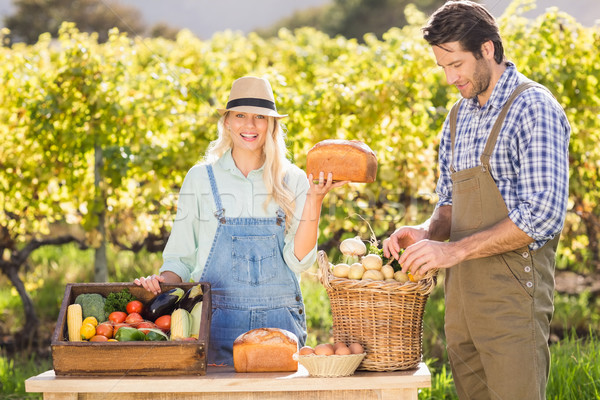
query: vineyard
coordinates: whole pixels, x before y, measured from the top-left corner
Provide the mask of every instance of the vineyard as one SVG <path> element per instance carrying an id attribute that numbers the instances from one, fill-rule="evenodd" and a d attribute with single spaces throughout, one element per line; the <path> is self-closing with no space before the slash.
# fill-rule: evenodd
<path id="1" fill-rule="evenodd" d="M 22 332 L 35 331 L 39 321 L 28 292 L 36 287 L 27 277 L 29 258 L 39 247 L 75 243 L 82 249 L 95 249 L 96 280 L 115 280 L 106 272 L 106 245 L 124 252 L 160 252 L 167 240 L 174 216 L 178 190 L 188 169 L 202 159 L 208 143 L 216 137 L 217 107 L 225 103 L 233 79 L 245 75 L 265 76 L 273 86 L 279 111 L 290 116 L 285 120 L 291 160 L 304 169 L 307 150 L 319 141 L 330 138 L 359 139 L 376 151 L 380 168 L 375 184 L 353 184 L 329 194 L 322 209 L 319 246 L 335 258 L 340 239 L 358 234 L 368 240 L 371 227 L 379 240 L 385 238 L 397 225 L 419 223 L 435 204 L 438 135 L 448 110 L 458 97 L 457 89 L 448 86 L 420 32 L 426 16 L 413 9 L 408 10 L 409 26 L 389 30 L 382 40 L 367 35 L 363 43 L 338 37 L 331 38 L 313 29 L 281 30 L 276 38 L 267 39 L 224 32 L 204 42 L 183 31 L 176 40 L 132 38 L 113 30 L 107 43 L 98 44 L 96 36 L 79 32 L 73 24 L 64 24 L 57 39 L 44 34 L 36 44 L 0 48 L 0 204 L 0 267 L 5 279 L 3 285 L 15 287 L 26 314 Z M 599 28 L 584 28 L 567 15 L 553 9 L 534 21 L 523 18 L 515 4 L 509 17 L 500 20 L 507 55 L 522 73 L 547 86 L 563 106 L 572 125 L 570 149 L 570 204 L 558 256 L 558 268 L 582 280 L 588 289 L 584 307 L 599 311 L 598 288 L 592 284 L 600 271 L 600 190 L 597 184 L 600 171 L 600 93 Z M 574 328 L 586 330 L 592 321 L 585 321 Z M 78 279 L 65 269 L 64 280 Z"/>

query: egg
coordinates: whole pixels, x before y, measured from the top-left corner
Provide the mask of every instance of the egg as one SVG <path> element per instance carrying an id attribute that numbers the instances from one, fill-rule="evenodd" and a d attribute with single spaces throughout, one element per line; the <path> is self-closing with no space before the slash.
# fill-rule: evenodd
<path id="1" fill-rule="evenodd" d="M 312 347 L 308 346 L 303 346 L 305 347 L 300 348 L 299 353 L 299 355 L 307 355 L 314 354 L 314 350 Z"/>
<path id="2" fill-rule="evenodd" d="M 317 355 L 333 355 L 335 352 L 332 344 L 325 343 L 323 344 L 318 344 L 314 349 L 314 353 Z"/>
<path id="3" fill-rule="evenodd" d="M 336 342 L 333 346 L 334 350 L 335 351 L 340 348 L 343 347 L 347 347 L 347 346 L 344 342 L 338 341 L 340 342 Z"/>
<path id="4" fill-rule="evenodd" d="M 351 349 L 350 351 L 349 347 L 344 344 L 344 346 L 341 346 L 336 349 L 335 352 L 336 355 L 350 355 L 351 353 Z"/>
<path id="5" fill-rule="evenodd" d="M 351 344 L 350 343 L 349 350 L 350 350 L 352 354 L 360 354 L 364 353 L 364 350 L 361 344 L 356 342 Z"/>

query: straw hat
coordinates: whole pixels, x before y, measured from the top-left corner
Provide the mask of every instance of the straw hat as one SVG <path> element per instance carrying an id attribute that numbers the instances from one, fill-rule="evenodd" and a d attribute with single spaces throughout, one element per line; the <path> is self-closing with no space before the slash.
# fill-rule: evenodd
<path id="1" fill-rule="evenodd" d="M 266 79 L 254 77 L 243 77 L 237 79 L 233 82 L 226 108 L 224 109 L 217 109 L 221 115 L 228 111 L 237 111 L 249 113 L 276 117 L 279 118 L 285 117 L 288 115 L 282 115 L 277 112 L 272 89 L 270 83 Z"/>

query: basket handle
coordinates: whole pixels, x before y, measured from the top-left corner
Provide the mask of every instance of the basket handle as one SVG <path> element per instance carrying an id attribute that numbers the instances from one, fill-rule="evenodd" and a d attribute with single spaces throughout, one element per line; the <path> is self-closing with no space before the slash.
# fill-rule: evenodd
<path id="1" fill-rule="evenodd" d="M 319 280 L 323 285 L 327 289 L 331 289 L 331 286 L 329 282 L 330 264 L 328 258 L 326 254 L 323 250 L 319 250 L 317 254 L 317 260 L 319 267 L 318 272 L 318 276 Z"/>

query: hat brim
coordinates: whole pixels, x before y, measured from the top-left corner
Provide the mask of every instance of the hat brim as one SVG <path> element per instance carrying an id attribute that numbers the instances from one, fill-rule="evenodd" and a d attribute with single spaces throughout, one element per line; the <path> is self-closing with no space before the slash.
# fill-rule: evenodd
<path id="1" fill-rule="evenodd" d="M 235 111 L 261 115 L 269 116 L 277 118 L 283 118 L 289 116 L 286 114 L 280 114 L 273 110 L 261 107 L 247 106 L 236 106 L 238 107 L 233 107 L 229 109 L 216 109 L 222 115 L 229 111 Z"/>

